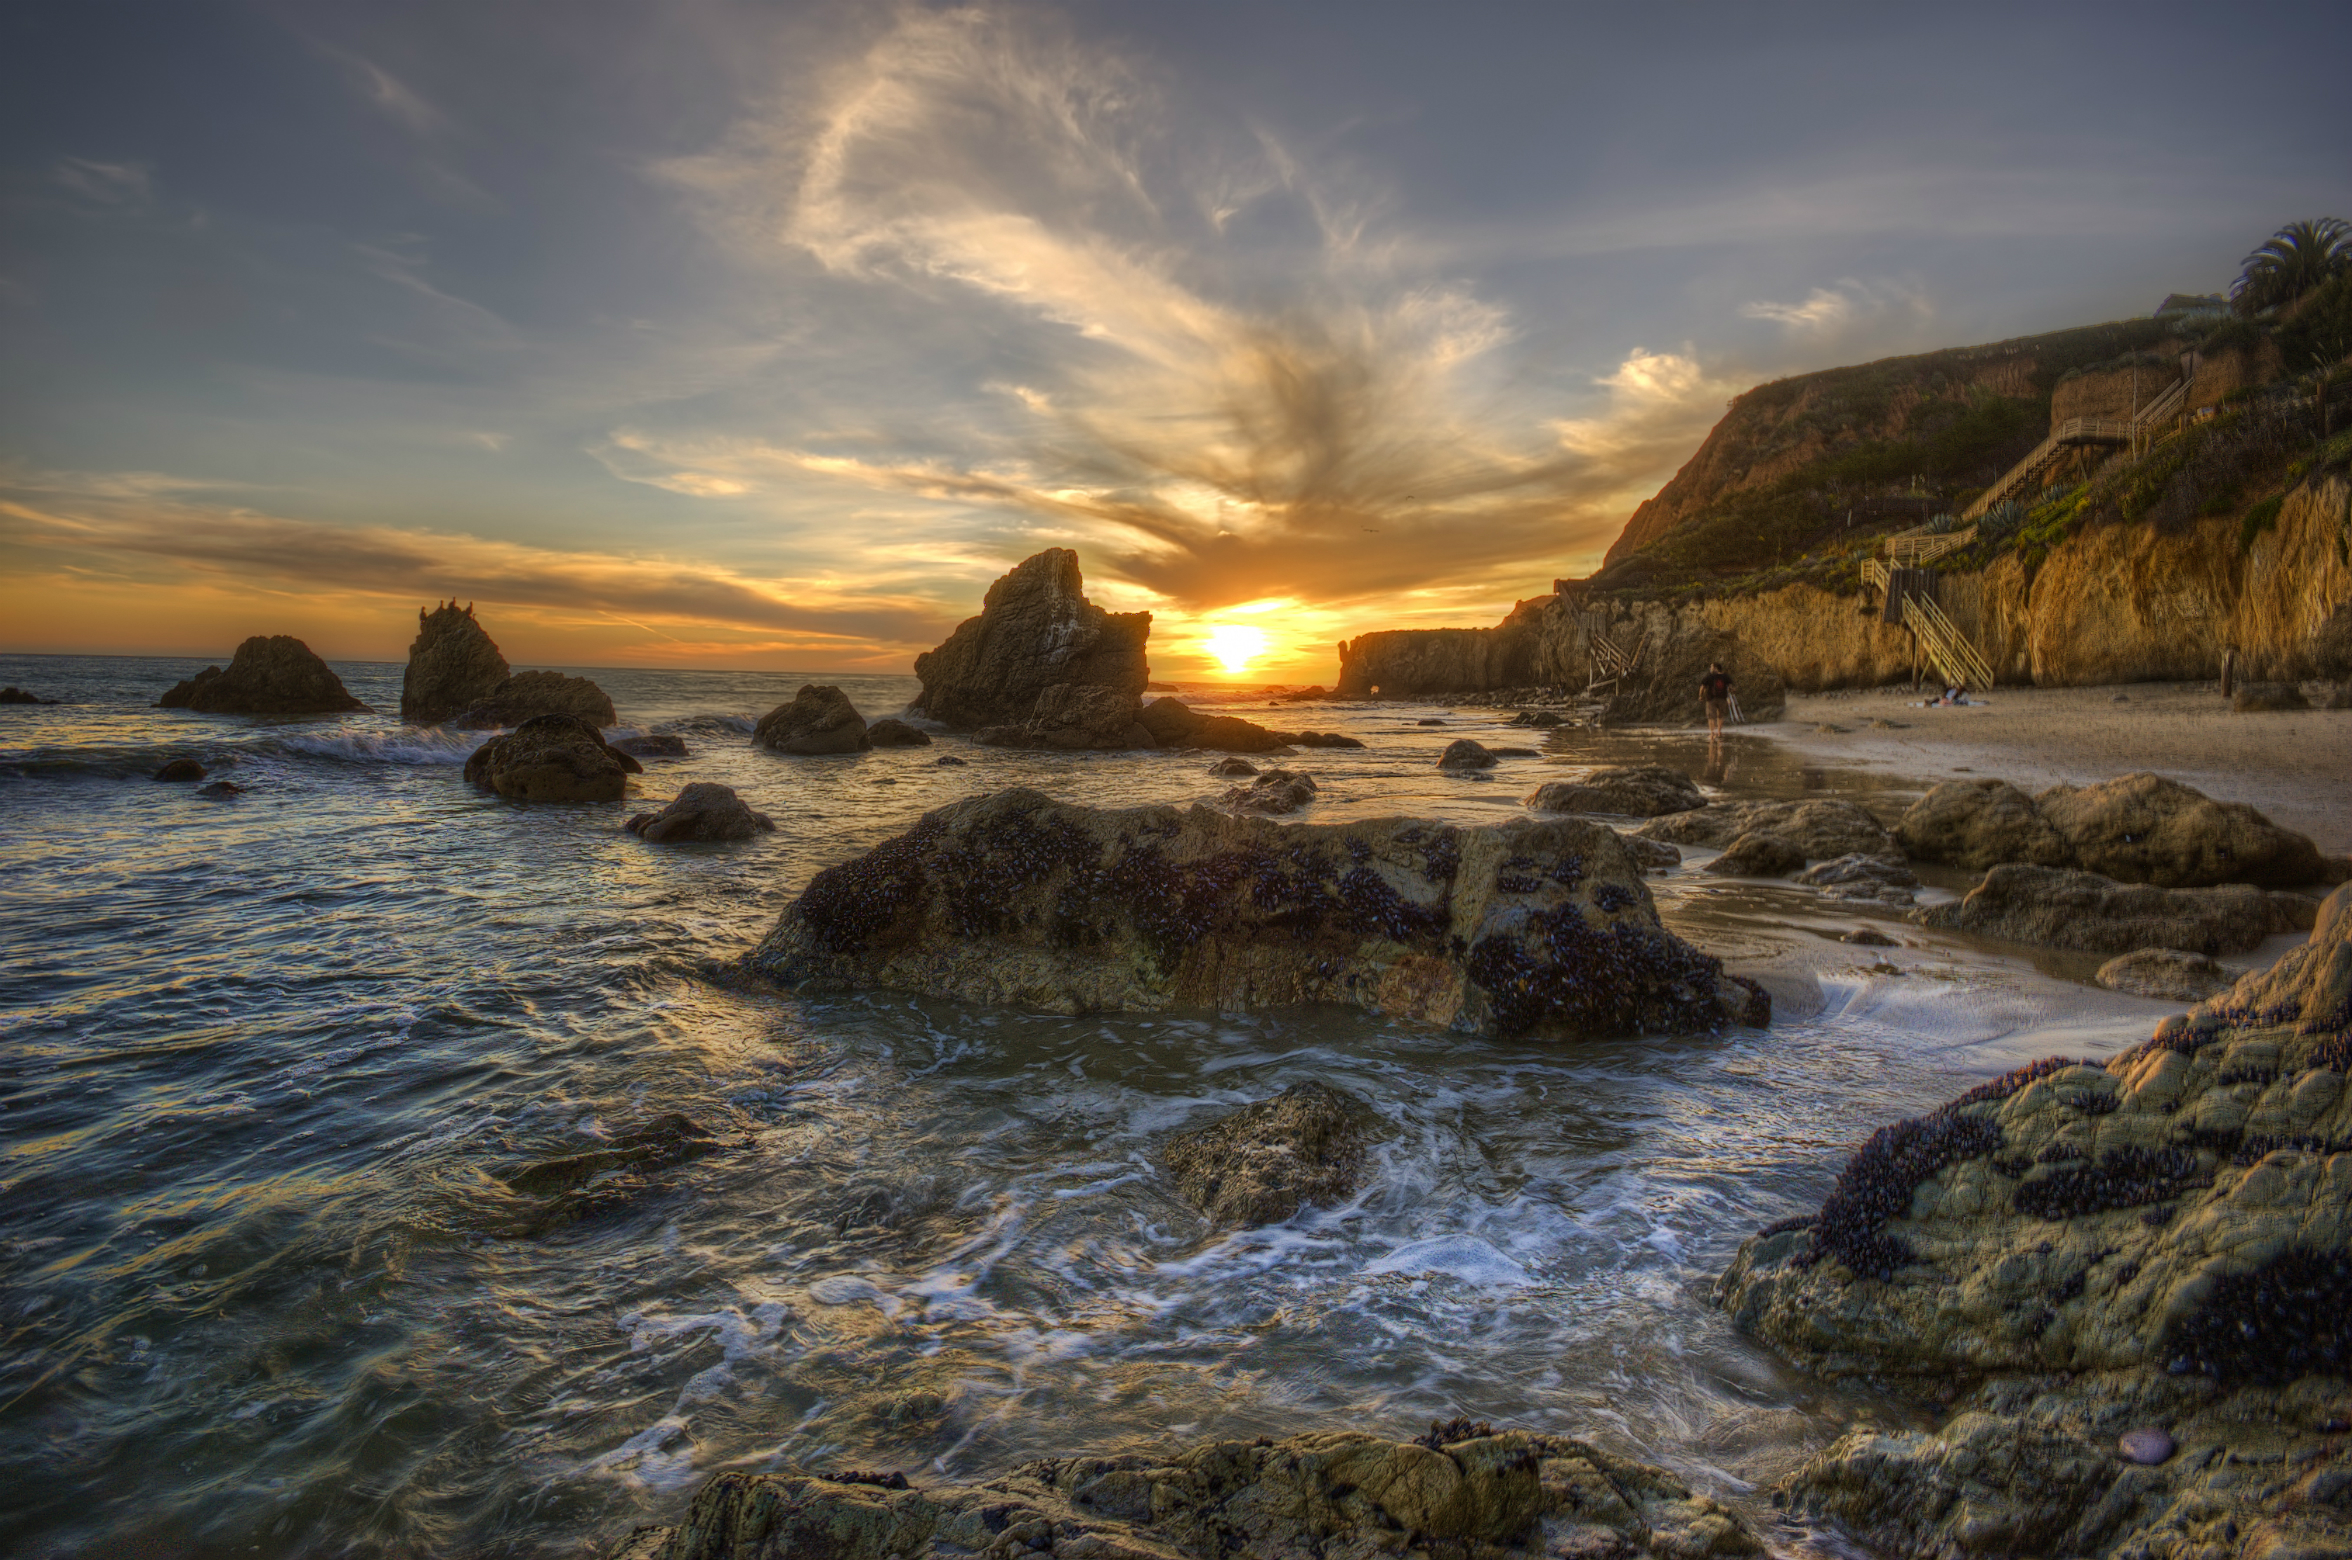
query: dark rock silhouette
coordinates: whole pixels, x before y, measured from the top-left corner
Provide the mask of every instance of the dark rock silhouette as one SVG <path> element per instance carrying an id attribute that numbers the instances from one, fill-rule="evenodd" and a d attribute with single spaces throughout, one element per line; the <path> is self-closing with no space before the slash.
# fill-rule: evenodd
<path id="1" fill-rule="evenodd" d="M 609 696 L 592 680 L 548 670 L 515 673 L 504 679 L 490 695 L 471 704 L 448 723 L 463 729 L 512 728 L 540 715 L 559 714 L 578 719 L 601 729 L 613 725 L 618 717 Z"/>
<path id="2" fill-rule="evenodd" d="M 752 810 L 732 788 L 717 783 L 697 782 L 683 787 L 678 796 L 659 812 L 640 813 L 627 820 L 626 828 L 652 843 L 716 842 L 746 839 L 774 829 L 774 822 L 765 814 Z"/>
<path id="3" fill-rule="evenodd" d="M 918 747 L 932 745 L 933 740 L 928 733 L 902 720 L 894 718 L 885 718 L 869 725 L 866 734 L 870 745 L 875 748 Z"/>
<path id="4" fill-rule="evenodd" d="M 779 753 L 795 755 L 821 755 L 863 751 L 872 747 L 866 723 L 840 688 L 830 685 L 804 685 L 792 700 L 771 710 L 757 725 L 752 738 L 754 744 Z"/>
<path id="5" fill-rule="evenodd" d="M 1133 715 L 1146 681 L 1150 613 L 1111 614 L 1087 601 L 1076 553 L 1055 547 L 1025 560 L 989 587 L 980 614 L 962 623 L 945 643 L 917 658 L 914 667 L 923 692 L 909 709 L 960 731 L 1027 725 L 1044 690 L 1065 685 L 1105 689 Z"/>
<path id="6" fill-rule="evenodd" d="M 326 663 L 297 638 L 282 635 L 250 637 L 239 646 L 227 670 L 211 666 L 173 687 L 156 702 L 160 708 L 184 708 L 207 713 L 258 714 L 322 714 L 366 709 L 365 704 L 353 697 Z"/>
<path id="7" fill-rule="evenodd" d="M 1437 767 L 1444 770 L 1463 771 L 1480 770 L 1494 767 L 1500 761 L 1496 754 L 1475 740 L 1464 738 L 1450 742 L 1437 761 Z"/>
<path id="8" fill-rule="evenodd" d="M 469 783 L 516 801 L 578 803 L 618 800 L 625 792 L 627 775 L 643 772 L 638 760 L 605 744 L 597 727 L 572 715 L 548 714 L 528 719 L 511 732 L 484 743 L 468 759 L 463 772 Z"/>
<path id="9" fill-rule="evenodd" d="M 680 758 L 691 756 L 683 737 L 666 734 L 649 734 L 618 739 L 609 744 L 617 750 L 638 758 Z"/>
<path id="10" fill-rule="evenodd" d="M 1203 807 L 1100 809 L 1058 803 L 1033 790 L 1011 790 L 968 799 L 926 815 L 914 830 L 817 875 L 746 962 L 751 971 L 808 990 L 884 988 L 1066 1012 L 1208 1006 L 1235 1010 L 1329 1001 L 1470 1033 L 1564 1037 L 1596 1033 L 1707 1031 L 1769 1018 L 1763 992 L 1664 929 L 1627 848 L 1609 829 L 1571 819 L 1523 819 L 1471 829 L 1392 818 L 1334 825 L 1286 825 Z"/>
<path id="11" fill-rule="evenodd" d="M 1149 731 L 1137 723 L 1135 701 L 1117 690 L 1093 684 L 1065 683 L 1047 687 L 1036 694 L 1029 718 L 1017 725 L 990 726 L 977 731 L 972 739 L 981 745 L 1037 749 L 1080 750 L 1111 750 L 1157 746 Z"/>
<path id="12" fill-rule="evenodd" d="M 462 610 L 453 602 L 443 602 L 430 611 L 419 610 L 419 631 L 411 646 L 403 679 L 400 718 L 416 724 L 440 724 L 491 697 L 510 674 L 510 667 L 493 640 L 474 618 L 470 605 Z"/>
<path id="13" fill-rule="evenodd" d="M 190 758 L 182 757 L 166 762 L 152 777 L 154 781 L 172 783 L 186 783 L 202 781 L 208 772 L 199 762 Z"/>
<path id="14" fill-rule="evenodd" d="M 51 699 L 43 699 L 28 691 L 12 685 L 0 688 L 0 705 L 55 705 L 61 701 Z"/>
<path id="15" fill-rule="evenodd" d="M 1335 1205 L 1354 1192 L 1364 1165 L 1369 1113 L 1362 1103 L 1320 1082 L 1309 1081 L 1170 1139 L 1161 1157 L 1180 1194 L 1221 1226 L 1258 1226 L 1286 1220 L 1307 1204 Z"/>
<path id="16" fill-rule="evenodd" d="M 1281 734 L 1238 717 L 1204 715 L 1174 697 L 1162 697 L 1145 704 L 1136 718 L 1159 747 L 1247 753 L 1275 751 L 1286 745 Z"/>

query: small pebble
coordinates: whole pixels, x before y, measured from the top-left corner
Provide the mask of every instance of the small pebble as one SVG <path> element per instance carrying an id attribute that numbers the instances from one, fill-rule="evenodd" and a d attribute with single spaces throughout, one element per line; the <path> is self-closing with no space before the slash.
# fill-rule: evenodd
<path id="1" fill-rule="evenodd" d="M 935 761 L 936 766 L 952 766 L 961 767 L 966 765 L 966 761 L 952 755 L 939 756 Z"/>
<path id="2" fill-rule="evenodd" d="M 2112 697 L 2111 702 L 2120 703 L 2129 702 L 2128 695 L 2120 693 Z"/>
<path id="3" fill-rule="evenodd" d="M 2163 1463 L 2173 1455 L 2175 1444 L 2169 1433 L 2160 1428 L 2143 1428 L 2126 1433 L 2119 1439 L 2118 1450 L 2125 1460 L 2138 1464 L 2151 1466 Z"/>

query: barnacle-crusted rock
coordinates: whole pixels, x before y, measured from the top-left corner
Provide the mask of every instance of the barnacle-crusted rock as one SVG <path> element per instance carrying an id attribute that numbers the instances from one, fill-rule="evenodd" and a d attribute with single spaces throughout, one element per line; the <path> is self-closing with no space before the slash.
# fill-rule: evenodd
<path id="1" fill-rule="evenodd" d="M 866 734 L 870 745 L 875 748 L 917 747 L 932 745 L 932 737 L 923 730 L 897 718 L 885 718 L 869 725 Z"/>
<path id="2" fill-rule="evenodd" d="M 1695 783 L 1679 772 L 1657 764 L 1599 769 L 1579 781 L 1545 783 L 1523 800 L 1525 805 L 1536 811 L 1590 813 L 1653 817 L 1700 809 L 1707 801 Z"/>
<path id="3" fill-rule="evenodd" d="M 625 793 L 627 775 L 643 772 L 641 763 L 605 744 L 597 727 L 570 715 L 550 714 L 529 719 L 513 731 L 484 743 L 468 759 L 463 769 L 467 782 L 513 800 L 536 802 L 593 802 L 617 800 Z"/>
<path id="4" fill-rule="evenodd" d="M 510 667 L 494 641 L 475 619 L 471 605 L 461 608 L 451 600 L 419 612 L 420 629 L 411 646 L 403 677 L 400 715 L 403 721 L 426 725 L 441 723 L 492 695 L 510 674 Z"/>
<path id="5" fill-rule="evenodd" d="M 1181 1194 L 1220 1225 L 1251 1226 L 1281 1222 L 1307 1204 L 1336 1205 L 1354 1192 L 1364 1164 L 1368 1113 L 1360 1102 L 1322 1083 L 1309 1081 L 1169 1140 L 1161 1158 Z"/>
<path id="6" fill-rule="evenodd" d="M 1645 837 L 1677 844 L 1721 848 L 1745 833 L 1761 830 L 1798 845 L 1808 862 L 1858 854 L 1876 856 L 1892 861 L 1904 860 L 1901 848 L 1872 814 L 1853 802 L 1826 798 L 1800 801 L 1717 802 L 1698 809 L 1653 819 L 1637 831 Z"/>
<path id="7" fill-rule="evenodd" d="M 1221 805 L 1249 812 L 1269 814 L 1283 814 L 1296 811 L 1312 801 L 1318 790 L 1316 783 L 1310 776 L 1294 771 L 1275 769 L 1258 776 L 1250 785 L 1230 788 L 1220 800 Z"/>
<path id="8" fill-rule="evenodd" d="M 1941 782 L 1910 807 L 1897 822 L 1892 833 L 1902 848 L 1914 860 L 1937 862 L 1980 871 L 2005 862 L 2057 867 L 2073 865 L 2073 847 L 2024 792 L 2002 780 L 1988 778 Z"/>
<path id="9" fill-rule="evenodd" d="M 1831 898 L 1909 906 L 1920 881 L 1907 865 L 1876 856 L 1852 854 L 1817 863 L 1796 874 L 1795 882 L 1821 889 Z"/>
<path id="10" fill-rule="evenodd" d="M 652 843 L 746 840 L 776 827 L 768 815 L 752 810 L 731 787 L 711 782 L 696 782 L 683 787 L 678 796 L 659 812 L 638 814 L 627 820 L 626 829 Z"/>
<path id="11" fill-rule="evenodd" d="M 1087 601 L 1076 553 L 1056 547 L 1027 558 L 988 588 L 981 613 L 961 624 L 944 644 L 916 658 L 914 669 L 923 691 L 909 709 L 959 731 L 1020 726 L 1032 719 L 1042 692 L 1063 685 L 1100 688 L 1117 697 L 1131 721 L 1146 680 L 1150 613 L 1111 614 Z"/>
<path id="12" fill-rule="evenodd" d="M 488 695 L 471 703 L 448 723 L 464 729 L 511 728 L 542 714 L 568 715 L 600 729 L 614 724 L 617 717 L 610 697 L 592 680 L 549 670 L 515 673 L 502 680 Z"/>
<path id="13" fill-rule="evenodd" d="M 2103 987 L 2128 994 L 2178 1002 L 2197 1002 L 2228 988 L 2234 982 L 2230 973 L 2210 957 L 2175 949 L 2143 948 L 2111 959 L 2097 970 L 2093 979 Z"/>
<path id="14" fill-rule="evenodd" d="M 799 755 L 820 755 L 862 751 L 871 746 L 866 723 L 840 688 L 830 685 L 802 685 L 794 699 L 773 709 L 759 721 L 752 736 L 755 744 L 780 753 Z"/>
<path id="15" fill-rule="evenodd" d="M 1741 833 L 1704 869 L 1711 874 L 1753 877 L 1779 877 L 1788 875 L 1805 865 L 1805 852 L 1801 846 L 1766 829 L 1758 828 Z"/>
<path id="16" fill-rule="evenodd" d="M 1032 790 L 972 797 L 927 815 L 913 831 L 817 875 L 746 962 L 752 970 L 790 986 L 817 989 L 883 987 L 1068 1012 L 1214 1006 L 1231 1010 L 1330 1001 L 1467 1032 L 1564 1036 L 1601 1032 L 1702 1031 L 1770 1016 L 1763 992 L 1664 929 L 1625 847 L 1609 829 L 1567 818 L 1464 828 L 1393 818 L 1324 825 L 1284 825 L 1204 807 L 1101 809 L 1060 803 Z"/>
<path id="17" fill-rule="evenodd" d="M 347 691 L 337 675 L 297 637 L 279 635 L 250 637 L 238 647 L 227 670 L 210 666 L 170 689 L 157 701 L 156 708 L 184 708 L 207 713 L 258 714 L 298 714 L 337 713 L 367 708 Z"/>
<path id="18" fill-rule="evenodd" d="M 1779 1224 L 1745 1243 L 1717 1291 L 1739 1325 L 1803 1362 L 1829 1372 L 1972 1384 L 1952 1417 L 1934 1432 L 1854 1432 L 1787 1480 L 1781 1496 L 1800 1511 L 1835 1520 L 1884 1552 L 1923 1555 L 2345 1555 L 2352 1541 L 2352 1229 L 2352 887 L 2331 896 L 2305 944 L 2100 1066 L 2049 1059 L 1969 1091 L 1928 1116 L 1879 1130 L 1852 1160 L 1816 1216 Z M 2147 1427 L 2167 1432 L 2179 1449 L 2160 1466 L 2130 1466 L 2114 1451 L 2119 1434 Z"/>
<path id="19" fill-rule="evenodd" d="M 2179 887 L 2240 883 L 2282 888 L 2345 880 L 2345 864 L 2322 858 L 2308 837 L 2280 828 L 2247 804 L 2218 802 L 2189 787 L 2143 771 L 2084 788 L 2055 787 L 2037 796 L 2036 807 L 2067 839 L 2078 867 L 2120 881 Z"/>
<path id="20" fill-rule="evenodd" d="M 1236 716 L 1205 716 L 1174 697 L 1163 697 L 1144 705 L 1136 719 L 1150 734 L 1158 746 L 1233 752 L 1269 752 L 1287 746 L 1284 735 Z"/>
<path id="21" fill-rule="evenodd" d="M 2119 883 L 2093 873 L 2016 865 L 1996 866 L 1963 900 L 1914 912 L 1918 924 L 2022 943 L 2105 954 L 2120 954 L 2147 947 L 2167 947 L 2212 955 L 2248 951 L 2272 934 L 2307 927 L 2313 908 L 2310 900 L 2241 885 L 2183 889 Z"/>
<path id="22" fill-rule="evenodd" d="M 1459 772 L 1493 768 L 1499 761 L 1498 755 L 1477 741 L 1465 738 L 1450 742 L 1437 761 L 1437 768 Z"/>
<path id="23" fill-rule="evenodd" d="M 980 1484 L 912 1487 L 902 1476 L 722 1473 L 703 1485 L 677 1529 L 641 1528 L 614 1551 L 613 1560 L 943 1560 L 956 1556 L 1052 1555 L 1067 1560 L 1223 1560 L 1231 1556 L 1499 1560 L 1565 1555 L 1611 1556 L 1621 1560 L 1727 1560 L 1766 1552 L 1754 1530 L 1735 1513 L 1664 1472 L 1563 1437 L 1507 1432 L 1448 1438 L 1438 1428 L 1418 1441 L 1394 1442 L 1355 1432 L 1322 1432 L 1280 1440 L 1202 1442 L 1170 1452 L 1042 1459 Z"/>

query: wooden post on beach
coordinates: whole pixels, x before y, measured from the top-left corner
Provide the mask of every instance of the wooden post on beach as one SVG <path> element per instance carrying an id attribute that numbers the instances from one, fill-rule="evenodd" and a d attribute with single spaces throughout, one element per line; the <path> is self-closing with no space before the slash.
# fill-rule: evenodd
<path id="1" fill-rule="evenodd" d="M 2234 649 L 2225 645 L 2222 654 L 2220 682 L 2220 692 L 2225 699 L 2233 694 Z"/>

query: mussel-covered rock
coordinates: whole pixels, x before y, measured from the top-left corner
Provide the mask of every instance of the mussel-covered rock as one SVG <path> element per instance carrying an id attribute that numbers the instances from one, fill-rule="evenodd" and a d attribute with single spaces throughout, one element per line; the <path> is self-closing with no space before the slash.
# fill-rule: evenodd
<path id="1" fill-rule="evenodd" d="M 820 990 L 880 987 L 1068 1012 L 1197 1006 L 1237 1010 L 1329 1001 L 1475 1034 L 1567 1036 L 1612 1032 L 1700 1032 L 1769 1018 L 1764 993 L 1664 929 L 1626 847 L 1610 829 L 1573 819 L 1524 819 L 1468 829 L 1395 818 L 1326 825 L 1286 825 L 1203 807 L 1090 808 L 1018 789 L 965 800 L 927 815 L 913 831 L 818 874 L 747 961 L 752 970 L 791 987 Z"/>
<path id="2" fill-rule="evenodd" d="M 1318 790 L 1317 782 L 1303 773 L 1275 768 L 1259 776 L 1247 785 L 1230 788 L 1221 799 L 1221 805 L 1247 812 L 1274 815 L 1297 811 L 1313 800 Z"/>
<path id="3" fill-rule="evenodd" d="M 1331 1206 L 1346 1200 L 1355 1190 L 1364 1165 L 1370 1113 L 1362 1103 L 1320 1082 L 1309 1081 L 1169 1140 L 1161 1158 L 1182 1196 L 1221 1226 L 1251 1226 L 1279 1223 L 1309 1204 Z"/>
<path id="4" fill-rule="evenodd" d="M 516 801 L 570 803 L 612 801 L 625 794 L 627 776 L 643 772 L 639 761 L 606 745 L 597 727 L 570 715 L 550 714 L 529 719 L 513 731 L 487 741 L 468 758 L 463 772 L 468 783 Z"/>

